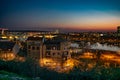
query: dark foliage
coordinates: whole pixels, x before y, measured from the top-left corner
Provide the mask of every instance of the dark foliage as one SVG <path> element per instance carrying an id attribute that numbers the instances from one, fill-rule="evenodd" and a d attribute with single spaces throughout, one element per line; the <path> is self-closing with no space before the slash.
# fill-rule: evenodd
<path id="1" fill-rule="evenodd" d="M 31 77 L 31 78 L 35 77 L 39 77 L 44 80 L 120 80 L 120 68 L 116 68 L 112 67 L 109 68 L 101 67 L 100 68 L 96 67 L 89 71 L 84 71 L 84 72 L 79 69 L 79 67 L 73 67 L 75 68 L 68 73 L 60 73 L 50 70 L 49 70 L 45 68 L 41 68 L 38 64 L 38 62 L 36 62 L 30 59 L 28 59 L 24 62 L 8 61 L 7 62 L 0 60 L 0 70 L 5 70 L 11 72 L 12 72 L 25 76 Z"/>

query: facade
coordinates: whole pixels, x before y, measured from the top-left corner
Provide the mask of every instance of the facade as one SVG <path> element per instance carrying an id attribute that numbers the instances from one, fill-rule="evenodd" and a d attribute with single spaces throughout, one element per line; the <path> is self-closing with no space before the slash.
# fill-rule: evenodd
<path id="1" fill-rule="evenodd" d="M 1 46 L 0 47 L 0 59 L 5 60 L 12 60 L 16 57 L 15 56 L 13 52 L 13 48 L 15 44 L 14 42 L 4 41 L 0 41 L 0 45 L 3 45 Z"/>
<path id="2" fill-rule="evenodd" d="M 71 57 L 70 54 L 69 50 L 70 44 L 70 42 L 65 41 L 61 39 L 51 39 L 45 40 L 44 38 L 38 37 L 28 37 L 27 42 L 27 54 L 29 58 L 41 60 L 40 59 L 46 58 L 50 58 L 54 60 L 59 60 L 57 61 L 61 60 L 59 61 L 63 60 L 66 60 L 70 58 Z"/>
<path id="3" fill-rule="evenodd" d="M 43 48 L 44 50 L 43 45 L 44 47 L 42 40 L 42 38 L 40 37 L 28 37 L 27 42 L 27 56 L 30 58 L 35 59 L 39 59 L 43 58 L 43 52 L 44 54 Z"/>
<path id="4" fill-rule="evenodd" d="M 119 40 L 120 36 L 120 26 L 118 26 L 117 29 L 117 35 L 119 36 L 117 36 Z"/>
<path id="5" fill-rule="evenodd" d="M 44 45 L 45 45 L 45 57 L 47 58 L 51 58 L 59 61 L 63 60 L 63 61 L 68 59 L 71 58 L 70 52 L 69 47 L 70 49 L 70 42 L 62 40 L 58 39 L 60 40 L 50 40 L 46 41 Z"/>
<path id="6" fill-rule="evenodd" d="M 120 33 L 120 26 L 118 26 L 117 29 L 117 33 Z"/>

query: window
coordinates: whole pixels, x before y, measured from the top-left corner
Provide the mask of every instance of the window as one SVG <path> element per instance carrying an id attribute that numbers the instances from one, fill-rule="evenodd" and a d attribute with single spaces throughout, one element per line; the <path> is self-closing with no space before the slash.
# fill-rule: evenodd
<path id="1" fill-rule="evenodd" d="M 60 55 L 59 51 L 57 54 Z"/>
<path id="2" fill-rule="evenodd" d="M 35 47 L 33 45 L 32 50 L 35 50 Z"/>
<path id="3" fill-rule="evenodd" d="M 64 55 L 68 55 L 68 52 L 64 52 Z"/>
<path id="4" fill-rule="evenodd" d="M 31 46 L 29 44 L 28 49 L 31 49 Z"/>
<path id="5" fill-rule="evenodd" d="M 57 47 L 57 50 L 60 50 L 60 47 Z"/>
<path id="6" fill-rule="evenodd" d="M 35 59 L 38 59 L 38 57 L 35 57 Z"/>
<path id="7" fill-rule="evenodd" d="M 68 52 L 66 52 L 66 55 L 68 55 Z"/>
<path id="8" fill-rule="evenodd" d="M 30 50 L 28 50 L 28 54 L 30 54 Z"/>
<path id="9" fill-rule="evenodd" d="M 53 47 L 53 50 L 57 49 L 55 48 L 57 47 Z"/>
<path id="10" fill-rule="evenodd" d="M 37 47 L 37 50 L 41 49 L 39 48 L 41 47 Z"/>
<path id="11" fill-rule="evenodd" d="M 50 55 L 50 53 L 47 53 L 47 55 Z"/>
<path id="12" fill-rule="evenodd" d="M 53 57 L 55 54 L 56 53 L 53 53 Z"/>
<path id="13" fill-rule="evenodd" d="M 66 50 L 66 47 L 64 47 L 64 50 Z"/>
<path id="14" fill-rule="evenodd" d="M 51 46 L 47 45 L 46 44 L 46 49 L 49 50 L 51 50 Z"/>

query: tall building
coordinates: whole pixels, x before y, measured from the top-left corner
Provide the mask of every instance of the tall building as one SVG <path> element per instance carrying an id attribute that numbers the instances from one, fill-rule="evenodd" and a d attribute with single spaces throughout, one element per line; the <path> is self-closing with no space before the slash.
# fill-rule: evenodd
<path id="1" fill-rule="evenodd" d="M 120 26 L 118 26 L 117 29 L 117 37 L 119 41 L 120 38 Z"/>
<path id="2" fill-rule="evenodd" d="M 117 33 L 120 33 L 120 26 L 118 26 L 117 29 Z"/>
<path id="3" fill-rule="evenodd" d="M 28 37 L 27 42 L 27 56 L 30 58 L 35 59 L 39 59 L 43 58 L 43 55 L 44 51 L 43 53 L 44 48 L 43 50 L 43 45 L 42 38 L 40 37 Z"/>
<path id="4" fill-rule="evenodd" d="M 34 59 L 39 59 L 37 60 L 45 58 L 51 58 L 57 60 L 55 59 L 60 60 L 64 60 L 62 59 L 66 60 L 70 58 L 71 58 L 71 56 L 69 50 L 70 46 L 70 42 L 57 38 L 58 39 L 50 39 L 43 41 L 44 38 L 38 37 L 28 37 L 27 42 L 27 51 L 28 57 Z"/>

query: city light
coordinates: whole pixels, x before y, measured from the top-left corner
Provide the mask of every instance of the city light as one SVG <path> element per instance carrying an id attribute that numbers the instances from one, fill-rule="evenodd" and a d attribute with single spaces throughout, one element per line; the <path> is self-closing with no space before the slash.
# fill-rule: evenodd
<path id="1" fill-rule="evenodd" d="M 15 57 L 16 56 L 12 53 L 8 53 L 6 54 L 4 53 L 0 53 L 0 57 L 2 60 L 9 61 L 14 59 Z"/>
<path id="2" fill-rule="evenodd" d="M 91 59 L 96 58 L 96 55 L 94 53 L 86 52 L 84 53 L 82 53 L 84 54 L 78 57 L 81 58 L 87 58 Z"/>
<path id="3" fill-rule="evenodd" d="M 6 36 L 2 36 L 3 39 L 6 39 L 8 37 Z"/>
<path id="4" fill-rule="evenodd" d="M 65 69 L 66 67 L 68 71 L 69 70 L 72 69 L 75 65 L 75 60 L 71 59 L 68 59 L 68 60 L 64 62 L 63 66 Z"/>
<path id="5" fill-rule="evenodd" d="M 102 60 L 107 60 L 116 62 L 120 64 L 120 54 L 119 56 L 115 54 L 102 54 L 101 57 Z"/>

